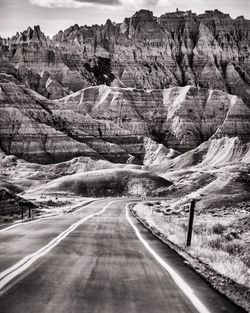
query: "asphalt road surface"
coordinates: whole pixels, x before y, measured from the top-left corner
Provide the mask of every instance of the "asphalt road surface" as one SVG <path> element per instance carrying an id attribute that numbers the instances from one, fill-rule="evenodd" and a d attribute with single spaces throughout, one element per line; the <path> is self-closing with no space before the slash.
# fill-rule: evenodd
<path id="1" fill-rule="evenodd" d="M 126 199 L 121 201 L 101 200 L 81 208 L 76 212 L 20 225 L 0 232 L 0 313 L 123 313 L 156 313 L 160 312 L 177 313 L 220 313 L 224 312 L 233 313 L 240 313 L 245 312 L 216 291 L 197 274 L 187 266 L 181 257 L 151 234 L 134 218 L 130 214 L 125 205 L 130 201 Z"/>

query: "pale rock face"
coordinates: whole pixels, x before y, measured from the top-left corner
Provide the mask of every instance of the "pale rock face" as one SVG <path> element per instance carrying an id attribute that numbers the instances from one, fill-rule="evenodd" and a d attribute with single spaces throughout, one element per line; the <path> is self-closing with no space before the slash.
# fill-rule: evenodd
<path id="1" fill-rule="evenodd" d="M 179 152 L 171 148 L 170 149 L 165 147 L 164 145 L 156 143 L 156 142 L 149 138 L 145 138 L 144 140 L 145 150 L 144 162 L 143 163 L 147 166 L 155 164 L 158 164 L 167 160 L 168 159 L 172 159 L 176 157 L 181 154 Z"/>
<path id="2" fill-rule="evenodd" d="M 243 141 L 238 137 L 224 137 L 217 139 L 211 139 L 203 143 L 194 149 L 180 155 L 173 159 L 165 158 L 161 163 L 155 164 L 152 163 L 150 169 L 158 173 L 161 171 L 167 173 L 170 169 L 174 170 L 178 170 L 193 167 L 197 170 L 201 169 L 203 170 L 210 169 L 214 167 L 218 167 L 232 164 L 232 162 L 238 163 L 241 162 L 246 163 L 250 163 L 249 154 L 250 156 L 250 144 Z"/>
<path id="3" fill-rule="evenodd" d="M 58 82 L 57 89 L 61 86 L 67 89 L 52 94 L 51 98 L 60 98 L 63 92 L 77 91 L 89 86 L 104 84 L 115 86 L 151 89 L 159 89 L 177 86 L 191 85 L 226 91 L 242 98 L 245 103 L 249 105 L 250 83 L 250 47 L 250 21 L 240 17 L 234 20 L 228 15 L 216 10 L 197 15 L 190 11 L 169 13 L 164 14 L 158 18 L 154 17 L 152 12 L 145 10 L 141 10 L 129 18 L 125 18 L 123 23 L 114 24 L 109 19 L 105 25 L 81 26 L 75 25 L 57 34 L 51 40 L 44 35 L 38 26 L 33 29 L 29 28 L 22 33 L 18 33 L 10 39 L 0 39 L 0 59 L 7 60 L 15 66 L 23 66 L 40 75 L 44 69 Z M 26 80 L 26 84 L 37 91 L 35 81 L 31 84 Z M 33 74 L 29 79 L 34 80 Z"/>

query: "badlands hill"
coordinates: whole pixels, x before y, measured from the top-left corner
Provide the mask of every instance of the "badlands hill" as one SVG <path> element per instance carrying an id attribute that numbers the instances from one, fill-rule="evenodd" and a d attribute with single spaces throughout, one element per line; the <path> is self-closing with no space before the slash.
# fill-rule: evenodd
<path id="1" fill-rule="evenodd" d="M 51 182 L 34 189 L 31 189 L 31 192 L 38 192 L 38 193 L 62 191 L 67 192 L 71 192 L 75 194 L 90 197 L 96 197 L 97 192 L 99 197 L 112 196 L 116 197 L 119 196 L 136 196 L 140 197 L 145 191 L 150 195 L 154 195 L 158 196 L 166 194 L 171 183 L 165 179 L 159 176 L 146 171 L 131 169 L 108 169 L 81 173 L 80 173 L 56 179 Z"/>
<path id="2" fill-rule="evenodd" d="M 249 106 L 250 82 L 250 21 L 241 16 L 233 19 L 228 15 L 217 10 L 207 11 L 203 14 L 198 15 L 189 11 L 184 12 L 178 11 L 164 14 L 156 18 L 151 11 L 140 10 L 131 17 L 124 19 L 123 23 L 116 23 L 108 20 L 105 25 L 81 26 L 75 25 L 65 30 L 61 30 L 51 39 L 42 32 L 39 26 L 20 32 L 10 38 L 0 38 L 0 52 L 1 68 L 6 70 L 9 64 L 16 66 L 12 73 L 28 87 L 51 99 L 56 99 L 89 86 L 104 84 L 112 86 L 155 89 L 161 89 L 176 86 L 194 85 L 204 88 L 217 89 L 240 96 Z"/>
<path id="3" fill-rule="evenodd" d="M 25 86 L 15 79 L 13 75 L 0 74 L 0 120 L 0 139 L 1 149 L 7 154 L 12 154 L 32 162 L 41 163 L 56 163 L 71 159 L 78 156 L 82 156 L 106 160 L 116 163 L 135 163 L 142 164 L 147 152 L 147 138 L 164 145 L 166 148 L 175 150 L 177 154 L 187 151 L 212 138 L 231 137 L 238 136 L 243 143 L 249 141 L 250 131 L 250 109 L 240 98 L 221 91 L 189 86 L 172 88 L 160 90 L 148 90 L 114 87 L 104 85 L 86 88 L 59 100 L 51 101 Z"/>

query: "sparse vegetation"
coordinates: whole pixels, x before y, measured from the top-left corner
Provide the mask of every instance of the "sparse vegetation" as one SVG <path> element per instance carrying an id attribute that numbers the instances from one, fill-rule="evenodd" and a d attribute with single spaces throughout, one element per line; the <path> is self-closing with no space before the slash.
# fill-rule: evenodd
<path id="1" fill-rule="evenodd" d="M 188 218 L 187 214 L 164 215 L 157 205 L 153 211 L 151 202 L 150 207 L 146 202 L 146 205 L 138 204 L 135 208 L 137 213 L 142 219 L 146 220 L 149 225 L 155 227 L 171 241 L 180 247 L 186 249 L 192 256 L 197 258 L 208 265 L 221 274 L 230 278 L 240 284 L 250 287 L 250 261 L 249 244 L 243 235 L 249 235 L 246 229 L 242 230 L 237 222 L 237 218 L 230 216 L 222 218 L 220 222 L 216 221 L 212 215 L 209 216 L 205 214 L 196 217 L 193 230 L 192 244 L 190 248 L 186 248 L 186 242 L 187 224 Z"/>

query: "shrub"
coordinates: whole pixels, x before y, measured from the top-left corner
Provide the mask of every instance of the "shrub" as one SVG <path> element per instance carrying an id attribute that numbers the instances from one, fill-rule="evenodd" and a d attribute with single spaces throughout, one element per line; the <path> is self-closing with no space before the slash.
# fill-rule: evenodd
<path id="1" fill-rule="evenodd" d="M 222 249 L 223 243 L 223 242 L 222 238 L 218 236 L 218 237 L 211 239 L 207 242 L 208 246 L 214 249 L 220 249 L 218 250 Z"/>
<path id="2" fill-rule="evenodd" d="M 216 234 L 220 235 L 221 234 L 226 230 L 226 226 L 222 225 L 224 224 L 217 223 L 212 227 L 212 231 L 215 235 Z"/>
<path id="3" fill-rule="evenodd" d="M 223 250 L 231 255 L 239 255 L 244 252 L 245 248 L 245 245 L 239 240 L 233 240 L 235 241 L 228 242 L 223 244 Z"/>
<path id="4" fill-rule="evenodd" d="M 187 223 L 183 222 L 179 225 L 184 229 L 185 233 L 186 232 L 188 228 L 188 227 Z"/>
<path id="5" fill-rule="evenodd" d="M 239 237 L 238 233 L 234 231 L 233 231 L 226 233 L 224 236 L 225 240 L 230 241 Z"/>

